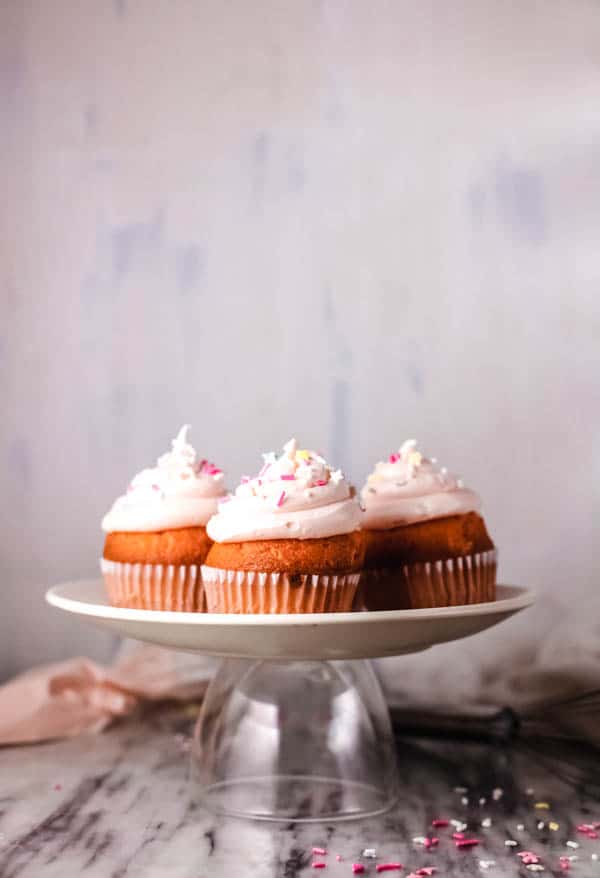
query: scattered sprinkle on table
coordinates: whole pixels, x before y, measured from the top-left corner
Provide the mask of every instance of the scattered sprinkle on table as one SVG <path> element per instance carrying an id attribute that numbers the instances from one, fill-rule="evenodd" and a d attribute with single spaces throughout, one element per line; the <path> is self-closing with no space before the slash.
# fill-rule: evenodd
<path id="1" fill-rule="evenodd" d="M 316 861 L 311 864 L 313 869 L 322 869 L 326 868 L 326 863 L 322 861 Z"/>
<path id="2" fill-rule="evenodd" d="M 536 802 L 534 806 L 536 808 L 534 809 L 543 810 L 548 810 L 551 808 L 550 807 L 549 803 L 545 802 Z"/>
<path id="3" fill-rule="evenodd" d="M 377 853 L 375 848 L 365 848 L 362 853 L 362 857 L 367 858 L 373 859 L 377 858 Z"/>
<path id="4" fill-rule="evenodd" d="M 462 839 L 455 841 L 455 846 L 459 849 L 471 848 L 476 846 L 480 843 L 478 839 Z"/>
<path id="5" fill-rule="evenodd" d="M 461 799 L 461 803 L 466 806 L 469 804 L 469 799 L 465 796 L 464 795 Z"/>
<path id="6" fill-rule="evenodd" d="M 365 872 L 365 868 L 363 864 L 357 863 L 353 863 L 352 866 L 352 870 L 353 874 L 362 874 Z"/>
<path id="7" fill-rule="evenodd" d="M 478 866 L 483 870 L 487 870 L 491 868 L 496 865 L 495 861 L 491 860 L 480 860 Z"/>
<path id="8" fill-rule="evenodd" d="M 504 841 L 505 846 L 509 847 L 513 847 L 518 845 L 518 843 L 516 840 L 508 839 Z"/>
<path id="9" fill-rule="evenodd" d="M 399 870 L 403 869 L 403 865 L 400 863 L 395 863 L 391 862 L 389 863 L 385 863 L 377 864 L 376 869 L 377 872 L 399 871 Z"/>
<path id="10" fill-rule="evenodd" d="M 494 788 L 492 792 L 492 799 L 495 801 L 501 800 L 499 799 L 502 798 L 504 792 L 503 789 L 498 787 L 499 788 Z"/>
<path id="11" fill-rule="evenodd" d="M 569 848 L 575 849 L 579 848 L 579 844 L 576 842 L 571 840 L 567 840 L 569 841 L 566 841 L 566 846 L 571 847 Z"/>
<path id="12" fill-rule="evenodd" d="M 489 828 L 492 826 L 492 822 L 491 818 L 487 817 L 481 821 L 481 826 L 484 828 Z"/>
<path id="13" fill-rule="evenodd" d="M 315 855 L 327 855 L 327 850 L 323 848 L 319 847 L 313 847 L 312 850 L 312 854 Z"/>
<path id="14" fill-rule="evenodd" d="M 550 821 L 548 825 L 549 829 L 554 832 L 558 830 L 560 825 L 556 822 L 554 821 Z"/>

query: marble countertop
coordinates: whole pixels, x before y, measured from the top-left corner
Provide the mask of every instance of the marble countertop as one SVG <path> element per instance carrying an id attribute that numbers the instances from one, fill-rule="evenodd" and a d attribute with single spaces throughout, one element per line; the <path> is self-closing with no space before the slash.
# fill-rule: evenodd
<path id="1" fill-rule="evenodd" d="M 189 708 L 159 708 L 102 733 L 44 745 L 0 749 L 0 877 L 5 878 L 125 878 L 205 878 L 260 876 L 264 878 L 299 878 L 310 875 L 350 876 L 364 848 L 375 848 L 378 859 L 363 859 L 366 875 L 375 875 L 378 862 L 399 861 L 405 865 L 402 876 L 420 867 L 434 865 L 439 876 L 562 874 L 558 857 L 572 856 L 569 875 L 600 876 L 600 840 L 578 834 L 575 826 L 600 819 L 600 789 L 590 786 L 589 756 L 557 746 L 502 749 L 476 744 L 408 738 L 400 744 L 402 798 L 398 807 L 383 817 L 337 824 L 268 824 L 214 817 L 189 803 L 187 752 L 193 711 Z M 436 829 L 440 844 L 428 850 L 413 839 L 432 834 L 431 820 L 440 816 L 468 823 L 467 836 L 480 839 L 479 846 L 459 851 L 451 840 L 452 827 Z M 523 849 L 536 852 L 545 871 L 530 869 L 517 858 Z M 327 847 L 326 870 L 312 870 L 312 846 Z"/>

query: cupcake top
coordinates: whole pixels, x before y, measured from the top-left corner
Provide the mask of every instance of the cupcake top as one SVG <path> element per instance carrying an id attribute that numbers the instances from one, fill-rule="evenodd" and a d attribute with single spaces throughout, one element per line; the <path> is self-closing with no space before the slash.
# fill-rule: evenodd
<path id="1" fill-rule="evenodd" d="M 221 499 L 218 513 L 211 519 L 207 527 L 208 534 L 216 543 L 279 539 L 306 539 L 323 538 L 351 532 L 360 529 L 362 513 L 353 487 L 348 483 L 339 469 L 333 470 L 321 455 L 311 450 L 298 449 L 296 439 L 291 439 L 284 447 L 283 453 L 278 457 L 272 452 L 263 455 L 264 465 L 256 478 L 243 477 L 234 495 Z"/>
<path id="2" fill-rule="evenodd" d="M 387 462 L 377 463 L 360 494 L 365 511 L 364 528 L 372 530 L 385 530 L 422 521 L 466 513 L 479 510 L 481 503 L 477 494 L 464 486 L 463 482 L 444 467 L 438 467 L 435 459 L 427 459 L 417 449 L 417 441 L 413 439 L 405 441 L 398 452 L 391 454 Z"/>
<path id="3" fill-rule="evenodd" d="M 199 526 L 204 526 L 217 510 L 219 497 L 225 494 L 223 472 L 213 464 L 204 459 L 198 461 L 195 450 L 187 441 L 188 425 L 184 425 L 172 443 L 172 450 L 159 457 L 156 467 L 145 469 L 135 476 L 124 495 L 118 498 L 103 519 L 101 528 L 106 532 L 148 532 Z"/>

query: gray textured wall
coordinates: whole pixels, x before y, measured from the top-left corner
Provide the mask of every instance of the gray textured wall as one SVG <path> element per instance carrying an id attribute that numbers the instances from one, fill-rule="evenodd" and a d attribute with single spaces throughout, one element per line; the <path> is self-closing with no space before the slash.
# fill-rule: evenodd
<path id="1" fill-rule="evenodd" d="M 290 434 L 323 448 L 359 482 L 375 460 L 412 435 L 483 494 L 488 522 L 501 550 L 503 580 L 530 583 L 563 605 L 597 588 L 599 561 L 594 549 L 594 518 L 598 519 L 600 306 L 600 6 L 585 0 L 419 2 L 132 0 L 8 0 L 0 6 L 0 189 L 1 373 L 0 471 L 2 475 L 0 677 L 36 661 L 82 651 L 102 658 L 111 650 L 108 638 L 43 606 L 43 590 L 56 580 L 94 574 L 101 545 L 99 518 L 133 473 L 154 460 L 183 421 L 192 422 L 194 443 L 228 469 L 231 483 L 256 465 L 259 450 L 280 446 Z"/>

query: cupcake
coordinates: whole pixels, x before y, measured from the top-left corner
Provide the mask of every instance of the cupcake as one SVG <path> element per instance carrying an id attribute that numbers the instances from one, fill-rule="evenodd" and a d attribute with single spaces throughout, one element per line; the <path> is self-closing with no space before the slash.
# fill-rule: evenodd
<path id="1" fill-rule="evenodd" d="M 204 603 L 201 568 L 211 544 L 205 528 L 208 520 L 217 510 L 219 497 L 225 494 L 223 472 L 206 460 L 198 460 L 194 449 L 187 441 L 187 424 L 172 442 L 172 450 L 159 458 L 156 467 L 143 470 L 133 479 L 125 494 L 117 499 L 102 521 L 102 527 L 106 534 L 101 568 L 112 605 L 141 609 L 189 611 L 203 611 Z"/>
<path id="2" fill-rule="evenodd" d="M 480 513 L 480 499 L 475 492 L 465 487 L 462 481 L 420 453 L 415 440 L 409 440 L 385 462 L 378 463 L 361 492 L 366 540 L 365 575 L 363 581 L 363 600 L 367 609 L 376 610 L 453 606 L 491 601 L 495 596 L 496 552 Z"/>
<path id="3" fill-rule="evenodd" d="M 224 613 L 302 613 L 347 611 L 351 609 L 364 559 L 364 541 L 361 526 L 362 513 L 354 490 L 348 483 L 340 470 L 333 470 L 319 453 L 299 448 L 293 438 L 285 445 L 283 454 L 278 457 L 273 453 L 263 455 L 264 464 L 258 476 L 252 479 L 244 477 L 235 494 L 221 501 L 218 513 L 208 522 L 207 533 L 214 542 L 208 554 L 203 571 L 208 611 Z"/>

